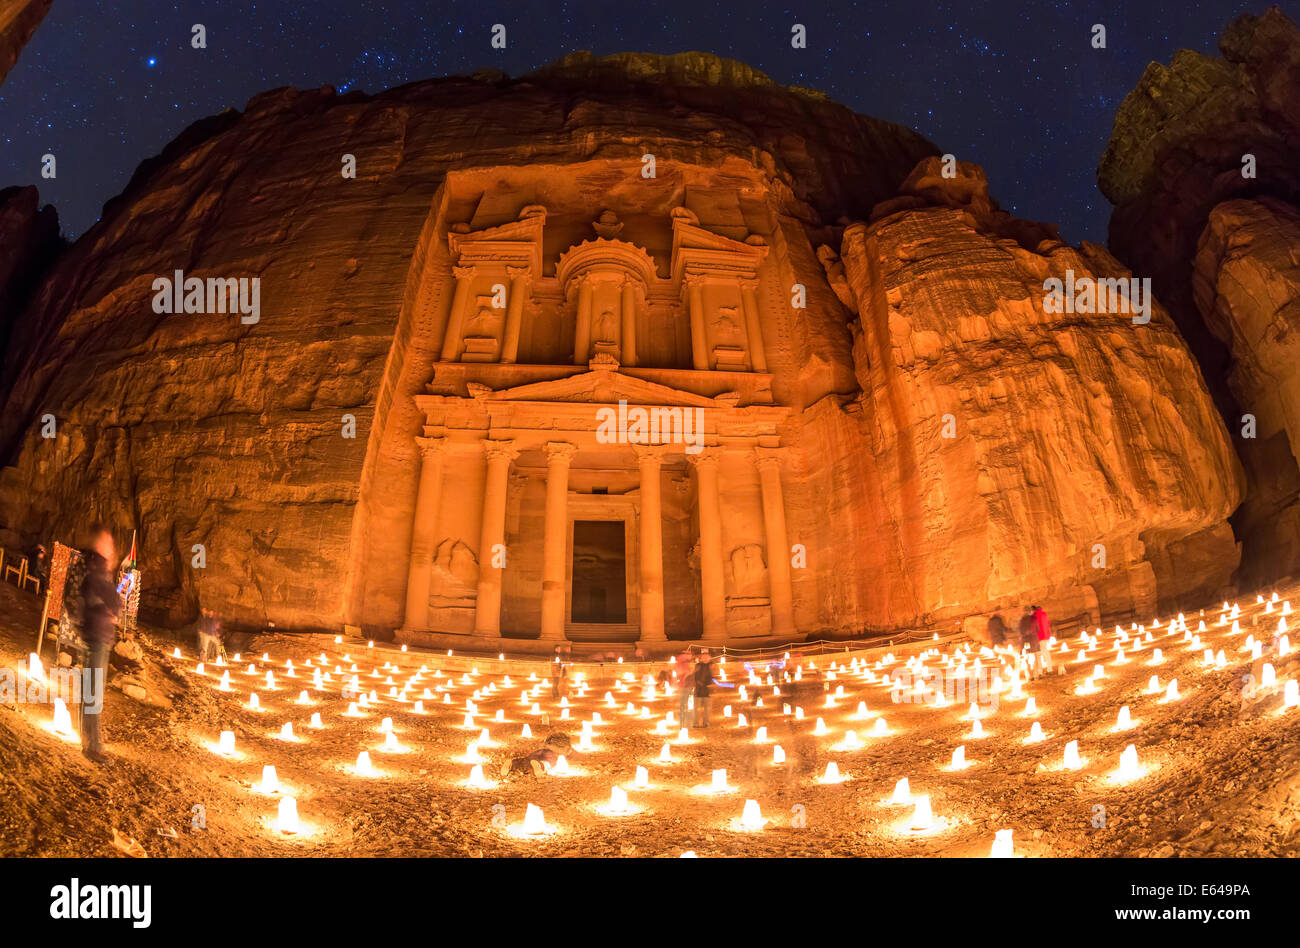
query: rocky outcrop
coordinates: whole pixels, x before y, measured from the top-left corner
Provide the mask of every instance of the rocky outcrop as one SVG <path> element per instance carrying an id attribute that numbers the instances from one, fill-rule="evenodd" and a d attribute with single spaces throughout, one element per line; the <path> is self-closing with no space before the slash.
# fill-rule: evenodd
<path id="1" fill-rule="evenodd" d="M 0 0 L 0 84 L 16 63 L 22 49 L 51 7 L 52 0 Z"/>
<path id="2" fill-rule="evenodd" d="M 1186 602 L 1189 593 L 1225 589 L 1237 564 L 1237 548 L 1226 519 L 1241 500 L 1241 474 L 1221 422 L 1177 329 L 1159 306 L 1144 326 L 1120 316 L 1045 313 L 1043 282 L 1050 277 L 1128 277 L 1128 273 L 1103 247 L 1064 245 L 1051 228 L 1013 219 L 991 202 L 982 170 L 964 163 L 946 180 L 937 159 L 928 159 L 909 178 L 899 199 L 883 204 L 871 220 L 846 228 L 840 257 L 858 307 L 853 358 L 862 394 L 845 406 L 864 443 L 860 449 L 836 447 L 851 458 L 855 477 L 829 476 L 824 489 L 837 500 L 859 489 L 868 508 L 891 511 L 854 539 L 856 582 L 874 593 L 867 611 L 917 611 L 936 621 L 1043 599 L 1059 618 L 1110 618 Z"/>
<path id="3" fill-rule="evenodd" d="M 40 208 L 36 187 L 13 187 L 0 190 L 0 246 L 6 251 L 0 257 L 0 354 L 4 353 L 19 316 L 39 278 L 62 249 L 56 212 L 52 206 Z"/>
<path id="4" fill-rule="evenodd" d="M 1226 29 L 1220 41 L 1221 59 L 1181 50 L 1168 66 L 1152 63 L 1118 110 L 1112 135 L 1099 169 L 1099 185 L 1115 206 L 1108 235 L 1111 251 L 1138 274 L 1149 277 L 1195 355 L 1241 457 L 1247 476 L 1247 496 L 1234 521 L 1244 545 L 1242 581 L 1251 585 L 1292 573 L 1300 563 L 1300 537 L 1297 532 L 1300 471 L 1294 462 L 1297 432 L 1278 411 L 1278 395 L 1263 382 L 1289 386 L 1280 376 L 1267 376 L 1277 368 L 1277 344 L 1286 336 L 1286 309 L 1278 309 L 1279 299 L 1294 295 L 1294 267 L 1285 265 L 1297 252 L 1287 224 L 1300 196 L 1300 29 L 1275 7 L 1259 17 L 1241 16 Z M 1264 255 L 1254 267 L 1247 258 L 1257 251 Z M 1264 269 L 1280 262 L 1282 269 L 1265 275 Z"/>
<path id="5" fill-rule="evenodd" d="M 806 90 L 785 89 L 744 65 L 697 54 L 573 58 L 521 80 L 493 74 L 420 83 L 372 96 L 278 90 L 192 127 L 140 170 L 92 229 L 58 259 L 26 305 L 5 362 L 10 388 L 0 420 L 0 522 L 21 539 L 69 537 L 92 516 L 140 530 L 147 621 L 188 622 L 202 600 L 236 624 L 334 628 L 354 622 L 379 635 L 401 623 L 424 418 L 414 399 L 427 394 L 453 278 L 440 220 L 460 232 L 530 227 L 530 209 L 550 204 L 588 215 L 580 226 L 554 214 L 552 257 L 585 238 L 601 209 L 617 203 L 630 231 L 651 221 L 695 221 L 719 240 L 766 248 L 772 263 L 755 296 L 765 315 L 771 392 L 789 416 L 780 435 L 791 542 L 806 548 L 808 566 L 792 578 L 795 624 L 803 632 L 839 635 L 957 621 L 987 608 L 1041 599 L 1059 618 L 1146 615 L 1158 602 L 1216 593 L 1230 581 L 1238 550 L 1225 520 L 1241 499 L 1241 472 L 1184 343 L 1161 308 L 1142 326 L 1123 316 L 1045 313 L 1043 282 L 1051 276 L 1129 276 L 1103 248 L 1064 246 L 1051 226 L 1018 220 L 998 209 L 978 167 L 947 174 L 929 143 L 907 130 L 851 113 Z M 180 270 L 188 277 L 261 278 L 261 320 L 154 312 L 152 282 Z M 690 536 L 691 480 L 672 480 L 670 541 Z M 757 374 L 718 379 L 714 395 L 735 405 Z M 670 259 L 672 236 L 647 240 L 651 253 Z M 356 157 L 356 179 L 339 176 L 345 154 Z M 683 539 L 670 555 L 686 564 L 691 544 Z M 654 186 L 645 185 L 646 156 L 654 156 Z M 807 307 L 788 302 L 800 286 Z"/>
<path id="6" fill-rule="evenodd" d="M 701 54 L 635 58 L 635 68 L 578 63 L 517 80 L 497 74 L 427 81 L 372 96 L 281 88 L 195 125 L 138 170 L 125 191 L 44 277 L 6 354 L 8 394 L 0 424 L 0 522 L 22 537 L 72 537 L 89 517 L 139 529 L 148 592 L 141 610 L 146 620 L 191 621 L 201 596 L 235 622 L 338 627 L 355 586 L 361 540 L 354 522 L 370 433 L 383 428 L 389 406 L 421 390 L 428 377 L 398 396 L 384 372 L 391 352 L 407 345 L 399 322 L 412 273 L 422 266 L 422 231 L 445 174 L 454 169 L 522 165 L 562 169 L 584 163 L 583 187 L 598 206 L 603 189 L 636 186 L 649 153 L 669 185 L 682 166 L 764 173 L 794 215 L 816 224 L 827 214 L 859 213 L 890 196 L 931 145 L 911 131 L 757 79 L 757 73 Z M 192 276 L 260 277 L 262 318 L 254 327 L 226 317 L 157 315 L 150 307 L 152 280 L 179 270 Z M 809 402 L 853 380 L 846 366 L 837 377 L 834 360 L 813 359 L 806 374 Z M 666 77 L 682 69 L 697 74 L 717 63 L 715 83 L 674 84 Z M 375 499 L 404 500 L 414 486 L 390 481 L 375 485 Z M 47 413 L 57 418 L 59 437 L 42 439 L 40 421 Z M 344 154 L 357 158 L 356 179 L 339 175 Z M 345 414 L 356 420 L 357 439 L 340 438 Z M 404 575 L 404 564 L 385 561 L 370 567 Z"/>

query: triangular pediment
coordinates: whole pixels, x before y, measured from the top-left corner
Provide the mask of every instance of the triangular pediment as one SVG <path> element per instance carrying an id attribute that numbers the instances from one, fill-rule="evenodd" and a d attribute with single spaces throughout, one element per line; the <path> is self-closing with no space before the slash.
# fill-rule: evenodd
<path id="1" fill-rule="evenodd" d="M 622 400 L 631 405 L 645 405 L 718 408 L 720 403 L 711 398 L 624 374 L 618 370 L 598 368 L 559 379 L 531 383 L 483 393 L 476 397 L 487 402 L 553 402 L 607 404 L 616 405 Z"/>

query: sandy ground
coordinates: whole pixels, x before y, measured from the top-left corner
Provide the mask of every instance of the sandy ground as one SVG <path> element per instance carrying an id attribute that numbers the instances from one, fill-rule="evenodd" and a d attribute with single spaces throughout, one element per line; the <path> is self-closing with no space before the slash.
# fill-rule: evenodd
<path id="1" fill-rule="evenodd" d="M 1265 615 L 1253 596 L 1241 597 L 1240 633 L 1218 626 L 1218 604 L 1206 611 L 1202 646 L 1225 650 L 1226 668 L 1212 668 L 1162 621 L 1152 641 L 1116 665 L 1112 627 L 1083 661 L 1076 661 L 1078 639 L 1069 639 L 1068 674 L 1027 683 L 1038 713 L 1002 692 L 980 722 L 988 736 L 972 738 L 968 697 L 941 708 L 914 700 L 895 703 L 888 687 L 846 668 L 827 676 L 834 656 L 819 656 L 799 687 L 804 720 L 782 714 L 788 696 L 750 685 L 747 703 L 732 688 L 716 690 L 712 726 L 678 745 L 676 725 L 657 735 L 654 723 L 678 705 L 674 695 L 643 702 L 640 683 L 628 683 L 608 708 L 604 693 L 621 685 L 613 675 L 570 697 L 568 722 L 547 687 L 538 690 L 539 715 L 519 701 L 524 679 L 505 686 L 485 658 L 473 679 L 438 677 L 439 656 L 347 641 L 326 654 L 333 683 L 314 691 L 308 659 L 319 659 L 320 643 L 283 635 L 259 637 L 230 668 L 233 693 L 217 691 L 221 668 L 195 672 L 194 648 L 158 632 L 142 634 L 152 687 L 171 707 L 141 704 L 110 688 L 104 721 L 111 763 L 97 767 L 49 729 L 50 705 L 0 702 L 0 855 L 119 855 L 113 836 L 132 837 L 148 855 L 590 856 L 831 856 L 988 855 L 996 829 L 1012 829 L 1018 856 L 1297 855 L 1300 845 L 1300 707 L 1282 711 L 1284 682 L 1300 675 L 1300 648 L 1274 662 L 1278 684 L 1243 700 L 1240 679 L 1252 666 L 1242 647 L 1252 631 L 1269 643 L 1278 614 Z M 501 758 L 537 748 L 547 734 L 561 729 L 575 739 L 596 711 L 594 750 L 567 755 L 574 775 L 496 779 Z M 29 651 L 40 607 L 35 598 L 0 584 L 0 666 L 16 667 Z M 289 837 L 274 828 L 279 797 L 257 791 L 264 764 L 272 764 L 297 803 L 305 831 Z M 915 794 L 928 793 L 937 824 L 926 833 L 908 831 L 914 807 L 886 803 L 902 776 Z M 340 683 L 352 663 L 380 703 L 359 717 L 349 718 Z M 485 726 L 495 745 L 482 747 L 489 788 L 469 789 L 463 754 Z M 1126 745 L 1135 744 L 1145 775 L 1125 783 L 1112 777 Z M 517 835 L 529 802 L 541 807 L 550 831 L 534 838 Z M 736 826 L 747 798 L 757 801 L 768 824 L 759 832 Z M 601 812 L 615 784 L 625 787 L 634 812 L 619 816 Z M 398 687 L 424 663 L 428 669 L 403 702 L 387 696 L 390 673 Z M 861 665 L 878 678 L 934 642 L 894 650 L 889 668 Z M 479 696 L 474 728 L 464 728 L 465 701 L 492 681 L 499 690 Z M 381 718 L 391 716 L 403 753 L 384 752 Z M 212 750 L 222 729 L 235 732 L 237 756 L 225 758 Z M 1098 662 L 1107 668 L 1095 694 L 1074 693 Z M 1062 767 L 1064 745 L 1074 739 L 1085 762 L 1077 771 Z M 702 792 L 715 768 L 726 768 L 730 792 Z M 852 779 L 831 786 L 817 781 L 832 760 Z M 382 776 L 358 777 L 352 767 L 362 749 Z M 956 772 L 949 767 L 955 747 L 964 744 L 970 767 Z M 1120 705 L 1130 706 L 1133 728 L 1114 730 Z M 851 728 L 861 737 L 860 749 L 835 749 Z M 1183 697 L 1165 702 L 1163 687 L 1176 676 Z M 623 713 L 628 701 L 651 709 L 650 719 Z M 649 789 L 632 786 L 637 765 L 648 770 Z M 422 715 L 411 710 L 425 688 L 434 689 Z M 1036 720 L 1046 733 L 1041 743 L 1024 742 Z M 728 679 L 743 684 L 744 669 L 729 661 Z M 283 723 L 292 722 L 298 741 L 278 739 Z M 888 736 L 872 735 L 877 715 L 887 719 Z M 784 748 L 787 764 L 773 765 L 773 743 Z M 321 712 L 324 729 L 309 728 L 311 712 Z M 1161 693 L 1147 694 L 1150 675 L 1158 675 Z M 756 727 L 767 727 L 769 743 L 755 743 Z M 668 740 L 674 763 L 656 760 Z M 1154 647 L 1163 649 L 1164 663 L 1149 666 Z M 316 704 L 293 703 L 305 687 Z M 266 670 L 275 672 L 277 690 L 265 688 Z M 264 710 L 246 709 L 254 689 Z M 813 734 L 819 716 L 830 734 Z M 1193 632 L 1202 615 L 1187 615 Z M 865 700 L 869 717 L 854 717 Z M 519 736 L 526 722 L 535 738 Z"/>

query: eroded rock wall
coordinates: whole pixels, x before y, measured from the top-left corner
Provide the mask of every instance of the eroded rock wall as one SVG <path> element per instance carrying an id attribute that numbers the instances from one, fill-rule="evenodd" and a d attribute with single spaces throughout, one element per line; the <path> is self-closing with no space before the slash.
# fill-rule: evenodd
<path id="1" fill-rule="evenodd" d="M 1242 16 L 1229 25 L 1220 39 L 1221 58 L 1183 50 L 1167 66 L 1153 62 L 1118 110 L 1111 139 L 1099 168 L 1100 189 L 1115 206 L 1108 235 L 1111 251 L 1140 276 L 1149 276 L 1197 360 L 1248 476 L 1246 498 L 1232 521 L 1243 546 L 1242 585 L 1252 586 L 1294 573 L 1300 563 L 1300 470 L 1295 463 L 1297 430 L 1280 410 L 1295 373 L 1282 370 L 1292 313 L 1284 303 L 1296 294 L 1294 259 L 1299 252 L 1290 225 L 1300 194 L 1300 29 L 1275 7 L 1260 16 Z"/>

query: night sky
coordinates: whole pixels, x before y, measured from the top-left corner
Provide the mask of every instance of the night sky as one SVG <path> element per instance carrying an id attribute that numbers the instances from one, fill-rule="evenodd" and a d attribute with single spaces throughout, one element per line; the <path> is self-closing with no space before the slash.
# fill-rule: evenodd
<path id="1" fill-rule="evenodd" d="M 1167 63 L 1179 47 L 1214 53 L 1221 29 L 1239 12 L 1262 13 L 1268 1 L 1213 0 L 1069 2 L 830 0 L 799 5 L 759 0 L 413 0 L 389 4 L 349 0 L 58 0 L 0 89 L 0 185 L 38 183 L 43 200 L 57 206 L 65 235 L 75 238 L 94 223 L 104 203 L 123 189 L 135 168 L 196 119 L 243 104 L 257 92 L 284 85 L 374 91 L 426 78 L 498 67 L 515 77 L 575 50 L 671 52 L 702 50 L 745 61 L 782 83 L 817 88 L 856 111 L 908 125 L 959 158 L 983 164 L 997 200 L 1020 217 L 1059 223 L 1065 239 L 1104 241 L 1110 208 L 1096 187 L 1096 168 L 1120 102 L 1152 60 Z M 40 158 L 49 151 L 57 156 L 57 180 L 40 179 Z M 508 49 L 492 49 L 489 33 L 494 22 L 507 25 Z M 207 27 L 207 50 L 190 49 L 190 28 L 197 22 Z M 807 49 L 790 48 L 793 23 L 807 26 Z M 1107 26 L 1107 49 L 1091 48 L 1092 24 Z M 1300 0 L 1278 4 L 1295 20 Z"/>

